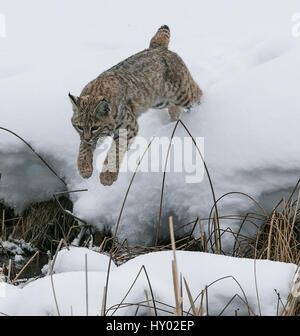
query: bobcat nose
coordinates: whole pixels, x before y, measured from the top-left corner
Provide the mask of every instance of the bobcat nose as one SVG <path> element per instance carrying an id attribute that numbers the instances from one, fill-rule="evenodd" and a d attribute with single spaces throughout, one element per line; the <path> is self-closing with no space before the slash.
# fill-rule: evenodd
<path id="1" fill-rule="evenodd" d="M 91 134 L 87 132 L 84 132 L 83 137 L 86 142 L 90 142 L 91 140 Z"/>

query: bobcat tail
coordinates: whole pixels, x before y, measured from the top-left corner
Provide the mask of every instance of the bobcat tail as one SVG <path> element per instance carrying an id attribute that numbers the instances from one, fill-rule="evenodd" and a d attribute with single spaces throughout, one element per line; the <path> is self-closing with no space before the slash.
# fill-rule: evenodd
<path id="1" fill-rule="evenodd" d="M 152 38 L 150 44 L 150 48 L 153 48 L 161 46 L 168 48 L 168 46 L 170 38 L 170 30 L 168 26 L 166 25 L 164 25 L 160 27 L 157 32 Z"/>

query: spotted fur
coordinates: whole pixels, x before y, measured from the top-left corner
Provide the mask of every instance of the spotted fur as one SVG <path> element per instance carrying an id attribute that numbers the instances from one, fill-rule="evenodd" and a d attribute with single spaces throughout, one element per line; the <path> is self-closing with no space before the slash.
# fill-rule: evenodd
<path id="1" fill-rule="evenodd" d="M 80 136 L 81 140 L 78 159 L 78 169 L 82 177 L 87 178 L 91 176 L 93 171 L 93 152 L 98 141 L 102 141 L 108 136 L 112 136 L 114 141 L 106 157 L 100 177 L 101 184 L 110 185 L 117 179 L 120 165 L 125 154 L 138 132 L 137 116 L 150 108 L 162 109 L 167 108 L 172 122 L 179 118 L 183 108 L 189 108 L 194 104 L 199 103 L 202 92 L 195 81 L 181 58 L 175 53 L 168 49 L 170 34 L 169 26 L 162 26 L 151 40 L 149 48 L 142 51 L 130 57 L 104 72 L 85 86 L 78 98 L 69 94 L 74 113 L 72 119 L 72 124 Z M 119 130 L 127 130 L 127 145 L 119 139 Z"/>

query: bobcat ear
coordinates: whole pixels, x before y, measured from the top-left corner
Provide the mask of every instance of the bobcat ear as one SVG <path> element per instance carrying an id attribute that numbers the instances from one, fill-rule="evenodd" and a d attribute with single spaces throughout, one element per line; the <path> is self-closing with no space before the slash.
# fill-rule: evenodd
<path id="1" fill-rule="evenodd" d="M 79 97 L 74 96 L 69 93 L 68 95 L 72 104 L 73 109 L 74 113 L 78 113 L 78 107 Z"/>
<path id="2" fill-rule="evenodd" d="M 108 116 L 108 115 L 110 111 L 110 109 L 108 101 L 105 98 L 101 100 L 100 101 L 97 106 L 96 109 L 96 114 L 100 115 L 98 116 L 102 116 L 104 117 Z"/>

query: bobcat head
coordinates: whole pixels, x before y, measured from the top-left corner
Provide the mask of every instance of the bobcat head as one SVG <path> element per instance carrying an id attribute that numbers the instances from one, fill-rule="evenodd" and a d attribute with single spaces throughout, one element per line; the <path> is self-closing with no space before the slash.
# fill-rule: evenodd
<path id="1" fill-rule="evenodd" d="M 88 96 L 78 97 L 74 96 L 69 93 L 69 97 L 72 104 L 73 111 L 74 113 L 71 120 L 75 130 L 79 133 L 81 141 L 91 146 L 95 147 L 98 140 L 112 135 L 116 127 L 116 123 L 112 115 L 111 107 L 109 101 L 102 97 L 97 98 L 87 95 Z"/>

